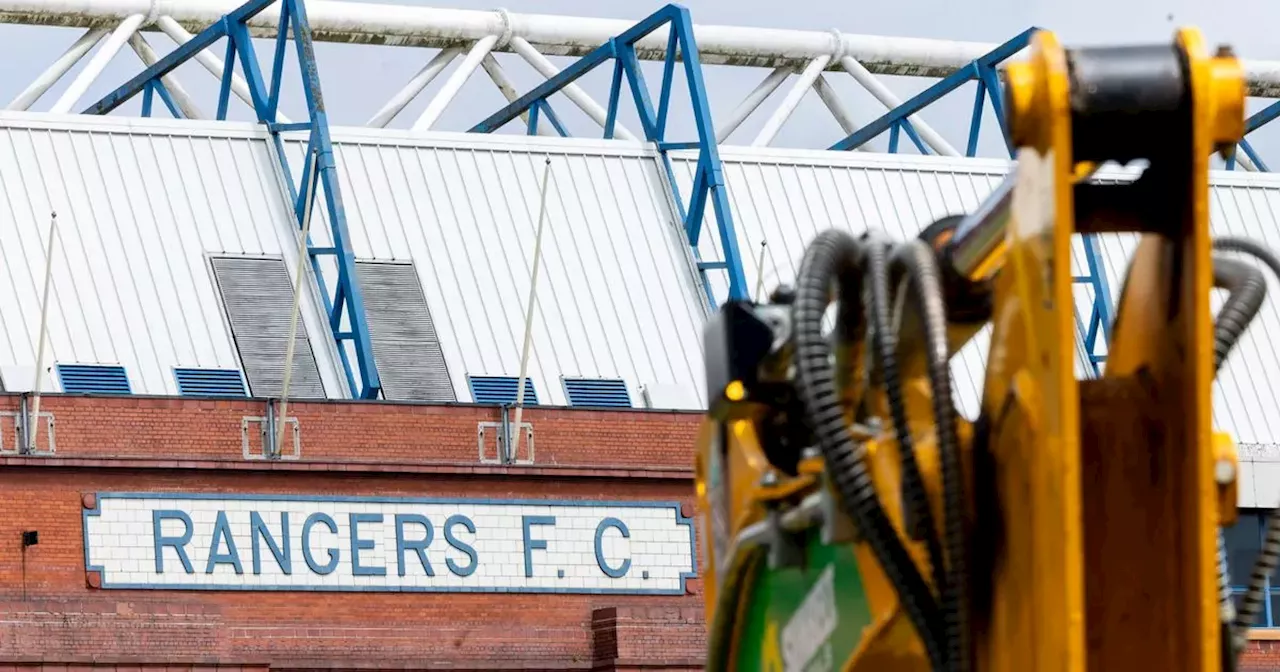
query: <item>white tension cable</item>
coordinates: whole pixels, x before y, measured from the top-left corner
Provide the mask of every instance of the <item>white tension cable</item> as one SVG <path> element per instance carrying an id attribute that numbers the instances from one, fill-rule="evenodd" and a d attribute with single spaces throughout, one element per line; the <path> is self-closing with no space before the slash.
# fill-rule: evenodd
<path id="1" fill-rule="evenodd" d="M 500 36 L 496 51 L 509 51 L 511 38 L 519 36 L 547 55 L 583 55 L 634 25 L 636 19 L 607 19 L 384 4 L 371 4 L 330 0 L 308 0 L 307 11 L 315 40 L 323 41 L 445 48 L 466 46 L 485 37 Z M 804 67 L 818 57 L 830 56 L 829 69 L 841 69 L 840 58 L 852 57 L 873 73 L 943 77 L 995 48 L 996 44 L 928 39 L 845 34 L 837 31 L 807 31 L 697 24 L 694 28 L 703 63 L 767 67 Z M 0 0 L 0 23 L 112 29 L 128 16 L 141 14 L 151 19 L 168 15 L 192 33 L 202 29 L 240 6 L 242 0 Z M 1243 60 L 1251 95 L 1280 97 L 1280 62 Z M 274 36 L 280 11 L 278 3 L 264 10 L 249 23 L 254 36 Z M 667 38 L 665 31 L 656 31 L 637 44 L 638 57 L 649 59 L 664 58 Z"/>

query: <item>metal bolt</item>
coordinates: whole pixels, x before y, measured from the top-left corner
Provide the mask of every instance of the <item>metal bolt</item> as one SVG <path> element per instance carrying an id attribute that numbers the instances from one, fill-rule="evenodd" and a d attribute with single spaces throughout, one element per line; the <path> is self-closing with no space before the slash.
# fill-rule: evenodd
<path id="1" fill-rule="evenodd" d="M 1235 481 L 1236 471 L 1235 465 L 1230 461 L 1225 459 L 1221 459 L 1216 462 L 1214 470 L 1215 478 L 1218 485 L 1225 486 Z"/>
<path id="2" fill-rule="evenodd" d="M 801 458 L 804 460 L 816 458 L 821 456 L 820 450 L 816 447 L 811 446 L 803 449 L 801 453 Z"/>
<path id="3" fill-rule="evenodd" d="M 764 474 L 761 479 L 761 484 L 766 487 L 772 486 L 777 484 L 778 480 L 777 473 L 770 471 Z"/>

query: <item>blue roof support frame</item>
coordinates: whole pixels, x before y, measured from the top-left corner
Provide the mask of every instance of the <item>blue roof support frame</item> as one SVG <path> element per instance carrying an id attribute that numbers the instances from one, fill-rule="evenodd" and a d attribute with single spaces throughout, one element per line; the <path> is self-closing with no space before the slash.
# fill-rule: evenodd
<path id="1" fill-rule="evenodd" d="M 1072 278 L 1074 282 L 1087 285 L 1091 288 L 1093 295 L 1092 307 L 1088 318 L 1083 320 L 1077 311 L 1076 316 L 1076 323 L 1084 342 L 1087 361 L 1095 377 L 1101 376 L 1101 366 L 1107 355 L 1098 353 L 1099 345 L 1109 343 L 1111 337 L 1113 317 L 1112 299 L 1098 242 L 1095 235 L 1085 235 L 1083 239 L 1087 275 Z"/>
<path id="2" fill-rule="evenodd" d="M 563 136 L 563 128 L 551 112 L 547 98 L 612 58 L 614 66 L 604 137 L 612 139 L 624 80 L 630 89 L 647 140 L 656 144 L 670 183 L 686 236 L 694 255 L 710 305 L 714 308 L 718 304 L 707 278 L 707 271 L 724 270 L 728 277 L 729 299 L 748 299 L 749 293 L 727 194 L 690 14 L 684 6 L 669 4 L 566 68 L 556 75 L 471 128 L 470 132 L 489 133 L 500 128 L 528 110 L 530 133 L 535 133 L 537 119 L 544 115 Z M 666 138 L 666 126 L 670 107 L 671 87 L 678 55 L 687 80 L 698 139 L 694 142 L 669 142 Z M 634 49 L 636 41 L 669 24 L 670 30 L 658 105 L 655 113 Z M 668 152 L 683 149 L 698 149 L 698 161 L 687 208 L 675 185 L 674 174 Z M 719 261 L 701 261 L 698 249 L 707 203 L 714 209 L 723 259 Z"/>
<path id="3" fill-rule="evenodd" d="M 1245 120 L 1245 136 L 1276 119 L 1280 114 L 1280 101 L 1276 101 Z M 1247 139 L 1242 139 L 1238 146 L 1237 151 L 1242 150 L 1260 172 L 1269 172 L 1269 169 L 1253 148 Z M 1226 170 L 1234 170 L 1237 162 L 1235 152 L 1226 159 Z"/>
<path id="4" fill-rule="evenodd" d="M 377 399 L 381 392 L 361 290 L 358 285 L 336 165 L 305 6 L 302 0 L 282 0 L 270 84 L 263 77 L 246 23 L 278 0 L 251 0 L 215 23 L 96 103 L 83 110 L 85 114 L 107 114 L 140 92 L 144 94 L 143 115 L 149 117 L 155 93 L 175 116 L 180 116 L 161 78 L 220 39 L 226 38 L 226 62 L 217 109 L 217 119 L 225 120 L 237 58 L 249 87 L 257 120 L 267 127 L 288 186 L 295 222 L 301 230 L 304 218 L 322 187 L 332 246 L 317 247 L 308 239 L 307 247 L 314 274 L 353 398 Z M 309 118 L 308 122 L 285 124 L 276 123 L 285 56 L 291 40 L 295 46 Z M 294 184 L 281 133 L 308 132 L 306 155 L 300 186 Z M 329 257 L 336 267 L 337 281 L 331 294 L 323 275 L 321 260 Z"/>
<path id="5" fill-rule="evenodd" d="M 971 122 L 966 156 L 975 157 L 986 98 L 990 99 L 993 112 L 1002 130 L 1002 136 L 1012 158 L 1014 150 L 1005 131 L 1007 124 L 996 66 L 1029 45 L 1031 38 L 1040 28 L 1033 27 L 1028 29 L 931 86 L 927 89 L 831 146 L 830 150 L 845 151 L 857 149 L 886 131 L 890 131 L 890 153 L 897 153 L 899 131 L 905 133 L 922 154 L 928 153 L 909 118 L 927 106 L 972 80 L 978 83 Z"/>
<path id="6" fill-rule="evenodd" d="M 901 135 L 905 134 L 921 154 L 930 154 L 910 121 L 911 116 L 970 81 L 977 83 L 965 156 L 976 157 L 986 103 L 989 100 L 1010 157 L 1014 158 L 1015 150 L 1009 138 L 1006 113 L 997 66 L 1027 47 L 1038 28 L 1032 27 L 1014 37 L 853 133 L 829 148 L 840 152 L 857 149 L 885 132 L 889 132 L 889 153 L 898 153 Z M 1107 355 L 1099 353 L 1102 346 L 1109 342 L 1114 309 L 1098 240 L 1095 235 L 1084 235 L 1083 240 L 1087 273 L 1073 278 L 1074 282 L 1088 286 L 1092 292 L 1093 304 L 1086 319 L 1077 312 L 1076 320 L 1087 354 L 1087 362 L 1095 375 L 1099 375 Z M 1280 115 L 1279 107 L 1273 116 Z"/>

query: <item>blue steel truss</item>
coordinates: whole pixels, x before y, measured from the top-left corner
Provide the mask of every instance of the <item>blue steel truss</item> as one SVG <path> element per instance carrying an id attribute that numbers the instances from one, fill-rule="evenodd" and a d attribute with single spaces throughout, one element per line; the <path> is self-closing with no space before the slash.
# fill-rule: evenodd
<path id="1" fill-rule="evenodd" d="M 307 240 L 308 253 L 352 396 L 364 399 L 378 398 L 382 389 L 374 357 L 362 294 L 358 283 L 325 108 L 313 49 L 312 36 L 303 0 L 282 0 L 271 80 L 264 80 L 246 23 L 277 0 L 252 0 L 227 15 L 93 105 L 84 110 L 84 114 L 107 114 L 140 92 L 144 94 L 142 114 L 149 117 L 156 94 L 175 117 L 182 116 L 160 78 L 220 39 L 227 38 L 225 66 L 216 117 L 225 120 L 237 57 L 249 87 L 256 117 L 268 129 L 289 188 L 295 222 L 301 228 L 316 199 L 318 188 L 323 188 L 332 245 L 319 247 Z M 308 122 L 284 124 L 276 122 L 285 56 L 290 40 L 295 45 L 309 116 Z M 305 162 L 300 185 L 294 185 L 282 133 L 308 132 Z M 337 267 L 337 282 L 332 296 L 327 288 L 320 262 L 330 256 Z M 353 365 L 346 343 L 350 342 L 355 361 Z"/>
<path id="2" fill-rule="evenodd" d="M 1007 121 L 997 66 L 1026 47 L 1038 28 L 1032 27 L 975 60 L 833 145 L 832 150 L 854 150 L 887 131 L 890 133 L 889 153 L 898 153 L 900 133 L 905 133 L 921 154 L 930 154 L 910 121 L 910 117 L 927 106 L 971 81 L 977 83 L 966 153 L 967 157 L 976 157 L 986 102 L 989 101 L 1011 159 L 1016 154 L 1007 132 Z M 1088 317 L 1082 317 L 1077 310 L 1076 320 L 1084 345 L 1087 362 L 1095 376 L 1099 374 L 1106 356 L 1098 351 L 1110 338 L 1113 310 L 1111 297 L 1098 241 L 1094 235 L 1083 236 L 1086 274 L 1072 278 L 1074 282 L 1089 287 L 1093 298 Z"/>
<path id="3" fill-rule="evenodd" d="M 1280 116 L 1280 101 L 1277 101 L 1246 119 L 1245 132 L 1246 136 L 1250 133 Z M 1252 147 L 1246 138 L 1241 140 L 1236 151 L 1243 151 L 1260 171 L 1269 172 L 1268 168 Z M 1236 164 L 1236 157 L 1234 153 L 1226 160 L 1226 168 L 1234 171 Z"/>
<path id="4" fill-rule="evenodd" d="M 473 127 L 470 132 L 491 133 L 529 110 L 529 134 L 536 133 L 538 119 L 544 115 L 562 136 L 566 133 L 546 101 L 550 96 L 610 59 L 615 60 L 604 134 L 605 139 L 613 137 L 623 80 L 628 84 L 647 140 L 656 144 L 667 174 L 688 241 L 692 249 L 709 302 L 714 307 L 717 303 L 706 275 L 709 270 L 724 270 L 728 275 L 729 299 L 747 299 L 749 295 L 728 200 L 696 43 L 688 9 L 670 3 L 623 33 L 610 40 L 548 80 Z M 636 42 L 668 23 L 670 27 L 658 107 L 655 113 L 634 49 Z M 693 142 L 670 142 L 666 138 L 672 80 L 677 60 L 683 62 L 698 139 Z M 669 150 L 698 149 L 698 160 L 687 210 L 676 186 Z M 719 261 L 701 261 L 698 248 L 707 202 L 714 208 L 723 258 Z"/>
<path id="5" fill-rule="evenodd" d="M 831 150 L 844 151 L 856 149 L 887 131 L 891 133 L 889 147 L 891 153 L 897 153 L 899 132 L 903 131 L 922 154 L 929 154 L 928 149 L 920 139 L 909 118 L 927 106 L 972 80 L 978 80 L 966 156 L 972 157 L 976 155 L 985 102 L 989 97 L 993 112 L 1002 130 L 1007 128 L 1000 83 L 996 69 L 999 64 L 1028 46 L 1032 35 L 1039 29 L 1034 27 L 1025 31 L 931 86 L 927 89 L 831 146 Z M 1005 144 L 1012 158 L 1014 152 L 1007 133 L 1003 133 Z"/>

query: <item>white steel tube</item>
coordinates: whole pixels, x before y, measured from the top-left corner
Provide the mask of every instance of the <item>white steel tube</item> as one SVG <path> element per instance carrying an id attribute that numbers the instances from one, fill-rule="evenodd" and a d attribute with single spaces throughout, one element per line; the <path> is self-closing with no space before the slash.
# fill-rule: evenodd
<path id="1" fill-rule="evenodd" d="M 530 290 L 526 313 L 525 328 L 517 390 L 514 438 L 510 448 L 510 456 L 513 461 L 517 458 L 520 440 L 525 384 L 532 337 L 532 325 L 534 314 L 542 237 L 545 226 L 546 216 L 548 187 L 551 176 L 551 159 L 547 158 L 545 164 L 540 199 L 538 224 L 535 236 L 534 256 L 532 265 Z"/>
<path id="2" fill-rule="evenodd" d="M 156 21 L 155 25 L 179 46 L 184 44 L 193 39 L 193 35 L 170 16 L 161 16 Z M 208 49 L 204 49 L 195 55 L 196 60 L 215 77 L 221 80 L 225 71 L 225 62 Z M 232 72 L 231 91 L 246 104 L 253 108 L 253 99 L 246 80 L 238 73 Z M 290 123 L 290 120 L 277 109 L 276 120 L 280 123 Z"/>
<path id="3" fill-rule="evenodd" d="M 300 310 L 301 284 L 306 271 L 305 262 L 308 257 L 307 244 L 312 216 L 312 207 L 315 199 L 313 185 L 318 184 L 319 177 L 316 173 L 318 152 L 312 152 L 309 158 L 310 170 L 305 173 L 313 177 L 305 187 L 306 195 L 303 220 L 298 242 L 292 302 L 289 325 L 289 338 L 286 345 L 285 367 L 283 372 L 279 424 L 275 445 L 276 449 L 282 451 L 287 421 L 287 409 L 289 389 L 291 383 L 298 319 Z"/>
<path id="4" fill-rule="evenodd" d="M 476 42 L 463 60 L 446 81 L 439 92 L 433 97 L 427 107 L 412 126 L 412 131 L 427 131 L 436 123 L 446 107 L 454 98 L 479 65 L 482 60 L 498 42 L 498 35 L 491 35 Z"/>
<path id="5" fill-rule="evenodd" d="M 1237 165 L 1244 170 L 1250 172 L 1257 172 L 1258 168 L 1244 151 L 1238 146 L 1235 157 Z"/>
<path id="6" fill-rule="evenodd" d="M 87 31 L 11 102 L 5 109 L 16 111 L 25 111 L 77 63 L 107 34 L 104 29 L 95 28 Z"/>
<path id="7" fill-rule="evenodd" d="M 777 67 L 749 93 L 723 124 L 717 124 L 717 143 L 723 143 L 785 80 L 792 73 L 792 69 L 788 67 Z"/>
<path id="8" fill-rule="evenodd" d="M 856 60 L 847 56 L 840 59 L 841 66 L 869 92 L 888 108 L 892 109 L 901 105 L 903 101 L 874 76 L 869 70 Z M 921 140 L 936 152 L 945 156 L 958 157 L 962 155 L 918 116 L 913 114 L 908 119 L 919 135 Z M 994 95 L 1000 95 L 999 92 L 990 92 Z"/>
<path id="9" fill-rule="evenodd" d="M 752 146 L 760 147 L 766 146 L 771 142 L 794 111 L 804 96 L 831 60 L 831 56 L 820 56 L 808 64 L 801 74 L 799 79 L 787 94 L 780 105 L 768 119 L 753 141 Z"/>
<path id="10" fill-rule="evenodd" d="M 509 102 L 513 102 L 518 98 L 519 94 L 492 53 L 486 55 L 482 61 L 481 65 L 495 85 Z M 540 123 L 536 132 L 540 136 L 558 136 L 557 132 L 552 128 L 550 123 Z M 527 128 L 529 124 L 529 113 L 527 110 L 520 115 Z"/>
<path id="11" fill-rule="evenodd" d="M 162 81 L 170 96 L 185 118 L 190 119 L 201 119 L 205 118 L 189 95 L 177 80 L 172 73 L 162 77 Z M 142 61 L 145 67 L 149 67 L 155 63 L 159 57 L 141 33 L 134 33 L 129 39 L 129 44 Z"/>
<path id="12" fill-rule="evenodd" d="M 307 11 L 315 40 L 443 48 L 507 32 L 534 45 L 545 55 L 583 56 L 633 26 L 643 16 L 615 19 L 503 12 L 333 0 L 308 0 Z M 821 55 L 850 54 L 878 72 L 944 76 L 995 48 L 995 44 L 912 38 L 840 34 L 837 40 L 832 32 L 696 24 L 694 31 L 702 63 L 744 65 L 758 67 L 801 67 Z M 239 0 L 2 0 L 0 11 L 10 23 L 91 27 L 114 18 L 118 20 L 132 14 L 170 15 L 194 34 L 239 7 Z M 275 36 L 281 6 L 275 3 L 250 20 L 249 27 L 255 37 Z M 665 57 L 667 34 L 657 31 L 636 43 L 638 58 L 661 61 Z M 1280 63 L 1276 63 L 1276 81 L 1280 85 Z"/>
<path id="13" fill-rule="evenodd" d="M 51 214 L 49 237 L 46 249 L 46 259 L 44 281 L 41 303 L 41 313 L 37 347 L 35 378 L 32 388 L 33 392 L 32 411 L 30 416 L 25 419 L 27 446 L 29 451 L 34 452 L 36 445 L 36 436 L 35 425 L 38 420 L 40 404 L 47 332 L 47 322 L 51 285 L 52 259 L 57 229 L 57 216 L 55 212 Z"/>
<path id="14" fill-rule="evenodd" d="M 397 115 L 427 86 L 443 72 L 460 54 L 461 50 L 457 48 L 449 48 L 440 51 L 397 93 L 366 123 L 368 127 L 383 128 Z"/>
<path id="15" fill-rule="evenodd" d="M 836 93 L 823 75 L 819 74 L 814 80 L 812 85 L 814 90 L 846 134 L 851 134 L 857 130 L 858 126 L 853 120 L 852 116 L 839 99 Z"/>
<path id="16" fill-rule="evenodd" d="M 54 113 L 68 113 L 76 103 L 132 34 L 138 30 L 145 18 L 144 14 L 134 14 L 123 20 L 108 37 L 94 56 L 50 110 Z"/>
<path id="17" fill-rule="evenodd" d="M 634 25 L 640 15 L 626 20 L 514 13 L 330 0 L 308 0 L 307 11 L 315 40 L 322 41 L 444 48 L 488 36 L 508 33 L 538 47 L 544 54 L 582 56 Z M 768 67 L 801 67 L 821 55 L 848 55 L 876 74 L 944 77 L 994 49 L 997 44 L 811 31 L 695 24 L 694 31 L 702 63 Z M 8 23 L 90 27 L 135 14 L 170 15 L 192 32 L 198 32 L 240 6 L 239 0 L 1 0 L 0 13 Z M 1280 97 L 1280 61 L 1242 61 L 1251 96 Z M 274 37 L 280 10 L 278 2 L 249 21 L 254 37 Z M 637 57 L 647 60 L 665 59 L 666 32 L 657 31 L 637 43 Z"/>
<path id="18" fill-rule="evenodd" d="M 837 94 L 823 75 L 819 75 L 814 81 L 813 88 L 846 134 L 852 134 L 860 127 L 854 120 L 852 115 L 839 99 Z M 867 143 L 855 149 L 857 151 L 868 152 L 872 151 L 871 143 Z"/>
<path id="19" fill-rule="evenodd" d="M 543 76 L 549 79 L 559 74 L 561 71 L 527 41 L 519 37 L 513 37 L 510 41 L 511 48 L 523 58 Z M 607 120 L 607 111 L 575 84 L 570 83 L 560 91 L 581 109 L 594 121 L 603 128 Z M 617 139 L 635 140 L 636 136 L 620 124 L 615 122 L 614 135 Z"/>

